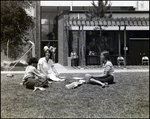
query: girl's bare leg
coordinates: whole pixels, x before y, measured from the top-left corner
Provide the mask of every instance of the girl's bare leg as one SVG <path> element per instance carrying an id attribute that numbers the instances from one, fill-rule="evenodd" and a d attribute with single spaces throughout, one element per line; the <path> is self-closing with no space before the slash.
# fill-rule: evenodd
<path id="1" fill-rule="evenodd" d="M 96 83 L 102 85 L 102 87 L 104 87 L 108 85 L 108 83 L 104 83 L 100 81 L 96 80 L 92 78 L 90 78 L 90 82 Z"/>

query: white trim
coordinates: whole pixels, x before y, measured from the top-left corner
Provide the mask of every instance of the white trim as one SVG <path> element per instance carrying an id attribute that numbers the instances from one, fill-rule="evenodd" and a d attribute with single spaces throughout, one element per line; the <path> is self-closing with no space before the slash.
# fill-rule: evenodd
<path id="1" fill-rule="evenodd" d="M 126 26 L 126 30 L 149 30 L 149 26 Z M 119 30 L 119 27 L 117 26 L 112 26 L 106 27 L 102 26 L 102 29 L 107 30 Z M 86 26 L 85 26 L 84 25 L 83 30 L 93 30 L 96 29 L 94 28 L 99 26 Z M 79 30 L 79 27 L 77 26 L 72 26 L 71 25 L 70 30 Z M 124 30 L 124 26 L 122 26 L 121 25 L 120 30 Z M 80 30 L 82 29 L 81 27 Z M 99 30 L 98 28 L 97 30 Z"/>
<path id="2" fill-rule="evenodd" d="M 128 26 L 127 25 L 126 30 L 149 30 L 149 26 Z"/>
<path id="3" fill-rule="evenodd" d="M 68 1 L 41 1 L 41 6 L 92 6 L 91 3 L 91 1 L 77 1 L 70 0 Z M 73 1 L 73 3 L 71 2 Z"/>

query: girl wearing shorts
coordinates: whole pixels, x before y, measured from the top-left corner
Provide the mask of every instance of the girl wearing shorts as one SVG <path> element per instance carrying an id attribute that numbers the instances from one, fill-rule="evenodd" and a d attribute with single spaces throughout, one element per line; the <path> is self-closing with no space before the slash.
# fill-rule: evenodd
<path id="1" fill-rule="evenodd" d="M 102 52 L 101 53 L 101 60 L 103 64 L 103 73 L 98 75 L 94 75 L 86 74 L 84 75 L 86 76 L 78 81 L 72 83 L 68 85 L 66 85 L 66 88 L 71 89 L 71 88 L 75 88 L 80 85 L 88 83 L 89 84 L 98 84 L 102 86 L 103 88 L 107 86 L 109 86 L 107 85 L 113 83 L 114 77 L 114 70 L 113 65 L 109 59 L 109 53 L 108 51 L 104 51 Z"/>
<path id="2" fill-rule="evenodd" d="M 87 79 L 87 83 L 96 83 L 102 85 L 102 87 L 108 86 L 106 85 L 109 84 L 113 83 L 114 77 L 114 70 L 113 65 L 109 59 L 109 52 L 107 51 L 103 51 L 102 53 L 101 51 L 101 57 L 100 55 L 101 59 L 101 60 L 103 63 L 103 73 L 99 75 L 93 75 L 87 74 L 85 75 L 85 79 Z"/>

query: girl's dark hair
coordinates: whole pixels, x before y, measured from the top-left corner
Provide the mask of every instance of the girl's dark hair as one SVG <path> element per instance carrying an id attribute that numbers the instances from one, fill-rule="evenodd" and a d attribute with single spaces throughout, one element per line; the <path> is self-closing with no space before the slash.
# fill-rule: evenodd
<path id="1" fill-rule="evenodd" d="M 101 54 L 103 54 L 106 60 L 109 60 L 110 59 L 109 52 L 110 51 L 102 51 Z"/>
<path id="2" fill-rule="evenodd" d="M 52 56 L 52 52 L 48 49 L 43 53 L 49 52 L 50 53 L 50 57 L 49 57 L 51 60 Z"/>
<path id="3" fill-rule="evenodd" d="M 28 65 L 32 65 L 30 64 L 36 63 L 37 65 L 38 61 L 37 59 L 33 57 L 34 58 L 30 58 L 28 62 Z"/>

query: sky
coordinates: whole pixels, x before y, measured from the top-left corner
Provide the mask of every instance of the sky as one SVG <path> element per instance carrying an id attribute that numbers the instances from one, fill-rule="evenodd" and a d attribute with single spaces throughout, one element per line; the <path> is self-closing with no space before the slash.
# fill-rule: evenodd
<path id="1" fill-rule="evenodd" d="M 90 1 L 77 1 L 71 0 L 73 1 L 41 1 L 41 6 L 84 6 L 82 5 L 87 6 L 92 6 L 91 4 L 92 0 Z M 132 6 L 137 7 L 137 3 L 139 4 L 138 6 L 139 10 L 149 10 L 149 1 L 116 1 L 112 0 L 112 2 L 111 0 L 112 6 Z"/>

